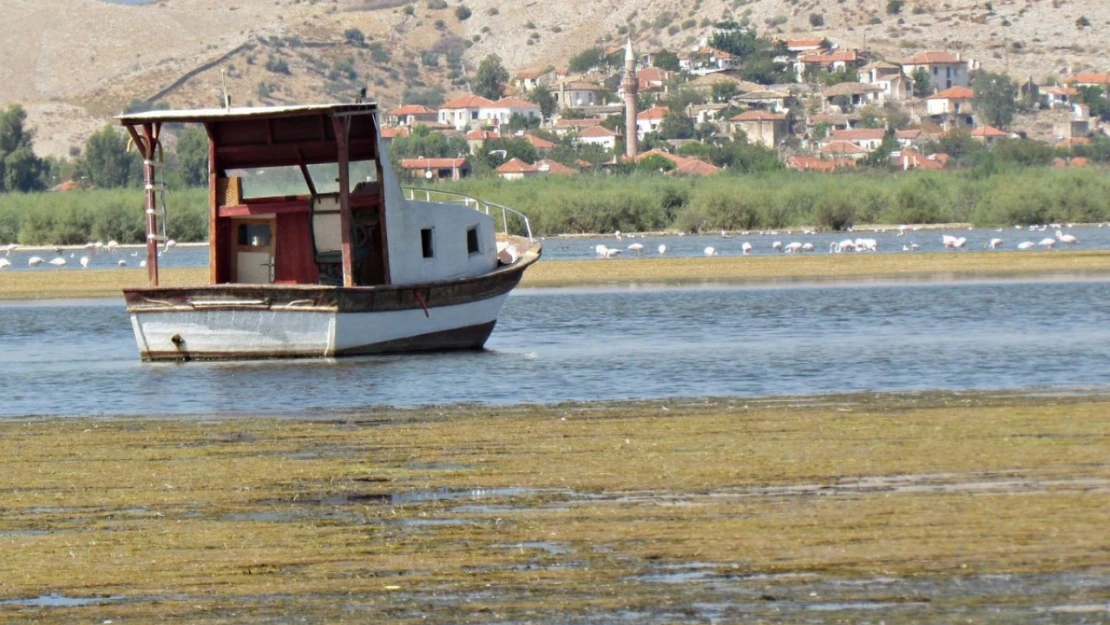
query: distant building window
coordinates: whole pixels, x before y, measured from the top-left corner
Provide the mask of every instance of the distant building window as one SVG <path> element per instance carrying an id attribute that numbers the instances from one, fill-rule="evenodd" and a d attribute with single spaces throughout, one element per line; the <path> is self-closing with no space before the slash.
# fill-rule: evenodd
<path id="1" fill-rule="evenodd" d="M 473 255 L 481 252 L 479 243 L 478 232 L 478 226 L 473 226 L 467 230 L 467 244 L 468 254 Z"/>
<path id="2" fill-rule="evenodd" d="M 421 229 L 421 239 L 423 255 L 424 258 L 434 258 L 433 237 L 433 229 Z"/>

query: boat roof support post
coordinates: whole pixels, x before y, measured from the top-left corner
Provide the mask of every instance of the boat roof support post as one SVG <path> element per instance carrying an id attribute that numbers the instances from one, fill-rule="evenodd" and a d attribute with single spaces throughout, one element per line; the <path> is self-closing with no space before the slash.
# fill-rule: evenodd
<path id="1" fill-rule="evenodd" d="M 350 207 L 349 164 L 349 140 L 350 118 L 346 116 L 332 116 L 332 122 L 336 138 L 338 162 L 340 222 L 341 232 L 341 246 L 343 281 L 345 288 L 354 286 L 353 266 L 351 245 L 352 227 L 352 219 Z"/>
<path id="2" fill-rule="evenodd" d="M 221 243 L 219 236 L 217 183 L 219 176 L 218 161 L 213 126 L 208 121 L 204 125 L 209 144 L 208 165 L 209 187 L 209 258 L 210 284 L 219 284 L 219 252 Z"/>
<path id="3" fill-rule="evenodd" d="M 148 282 L 150 286 L 159 286 L 158 254 L 158 198 L 157 194 L 165 191 L 158 187 L 156 167 L 160 164 L 155 161 L 159 148 L 161 122 L 148 122 L 141 125 L 141 134 L 134 125 L 127 125 L 127 129 L 135 145 L 144 160 L 142 166 L 145 194 L 145 222 L 146 226 Z"/>

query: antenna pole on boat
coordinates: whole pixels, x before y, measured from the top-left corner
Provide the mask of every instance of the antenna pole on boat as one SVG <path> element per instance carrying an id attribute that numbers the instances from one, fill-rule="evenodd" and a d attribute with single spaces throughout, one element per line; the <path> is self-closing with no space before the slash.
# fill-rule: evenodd
<path id="1" fill-rule="evenodd" d="M 226 70 L 221 69 L 222 99 L 223 105 L 226 111 L 230 109 L 230 99 L 227 87 L 226 80 Z"/>

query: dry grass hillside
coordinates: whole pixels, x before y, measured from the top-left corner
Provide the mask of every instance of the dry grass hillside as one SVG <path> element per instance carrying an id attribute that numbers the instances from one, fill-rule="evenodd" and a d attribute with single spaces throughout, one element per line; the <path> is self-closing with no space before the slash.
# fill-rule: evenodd
<path id="1" fill-rule="evenodd" d="M 986 68 L 1040 81 L 1085 69 L 1110 70 L 1104 55 L 1105 31 L 1110 22 L 1110 3 L 1101 0 L 905 0 L 901 15 L 889 15 L 886 0 L 518 0 L 161 0 L 141 5 L 116 4 L 100 0 L 4 0 L 4 17 L 0 22 L 0 103 L 21 103 L 28 110 L 39 154 L 64 156 L 133 100 L 156 98 L 172 106 L 211 106 L 218 101 L 223 73 L 234 103 L 316 102 L 350 98 L 364 83 L 372 95 L 388 107 L 398 103 L 405 89 L 441 84 L 454 92 L 446 52 L 461 54 L 464 73 L 472 73 L 482 58 L 496 52 L 510 71 L 565 62 L 573 53 L 599 42 L 621 39 L 627 29 L 640 49 L 689 46 L 711 33 L 711 23 L 724 18 L 752 24 L 761 32 L 796 37 L 817 34 L 847 47 L 865 48 L 892 60 L 926 48 L 961 52 Z M 364 45 L 352 45 L 343 34 L 355 28 L 365 35 Z M 822 15 L 823 26 L 814 31 L 811 15 Z M 470 10 L 468 19 L 459 20 L 460 5 Z M 425 56 L 435 56 L 435 67 L 425 67 Z"/>

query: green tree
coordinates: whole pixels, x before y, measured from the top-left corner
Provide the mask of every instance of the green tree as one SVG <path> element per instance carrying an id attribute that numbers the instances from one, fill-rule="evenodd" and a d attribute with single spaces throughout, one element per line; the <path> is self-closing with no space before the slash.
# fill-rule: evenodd
<path id="1" fill-rule="evenodd" d="M 360 47 L 365 45 L 365 36 L 359 28 L 349 28 L 344 31 L 344 37 L 349 44 Z"/>
<path id="2" fill-rule="evenodd" d="M 675 72 L 680 71 L 679 59 L 676 53 L 667 50 L 660 50 L 654 54 L 654 66 L 664 70 Z"/>
<path id="3" fill-rule="evenodd" d="M 787 56 L 786 43 L 769 38 L 759 37 L 753 29 L 728 28 L 716 31 L 709 42 L 711 46 L 740 58 L 745 67 L 741 72 L 743 79 L 765 84 L 794 82 L 795 77 L 786 64 L 774 59 Z"/>
<path id="4" fill-rule="evenodd" d="M 1110 102 L 1107 98 L 1103 88 L 1096 86 L 1089 86 L 1085 87 L 1078 87 L 1078 100 L 1089 108 L 1090 114 L 1099 118 L 1104 121 L 1110 120 Z"/>
<path id="5" fill-rule="evenodd" d="M 720 82 L 712 85 L 711 90 L 711 100 L 716 103 L 726 103 L 738 94 L 738 88 L 736 84 L 731 82 Z"/>
<path id="6" fill-rule="evenodd" d="M 502 64 L 500 57 L 495 54 L 490 54 L 480 63 L 473 84 L 473 92 L 482 97 L 492 100 L 497 100 L 502 97 L 503 87 L 509 80 L 509 74 Z"/>
<path id="7" fill-rule="evenodd" d="M 979 116 L 990 125 L 1001 128 L 1008 126 L 1013 120 L 1017 107 L 1018 85 L 1005 73 L 998 74 L 984 71 L 980 71 L 975 74 L 972 85 L 974 91 L 973 106 L 977 116 Z"/>
<path id="8" fill-rule="evenodd" d="M 554 113 L 557 107 L 557 103 L 553 94 L 545 86 L 539 85 L 528 94 L 528 99 L 540 107 L 542 116 L 546 119 L 551 117 Z"/>
<path id="9" fill-rule="evenodd" d="M 571 72 L 578 73 L 583 73 L 595 68 L 601 67 L 606 63 L 606 59 L 603 48 L 597 47 L 592 47 L 578 53 L 571 57 L 568 63 L 568 68 Z"/>
<path id="10" fill-rule="evenodd" d="M 495 168 L 505 162 L 513 158 L 517 158 L 527 163 L 535 163 L 539 157 L 533 145 L 522 138 L 502 138 L 489 140 L 483 143 L 480 153 L 476 156 L 480 159 L 485 160 L 491 168 Z"/>
<path id="11" fill-rule="evenodd" d="M 101 188 L 123 187 L 138 181 L 140 158 L 137 153 L 127 151 L 127 143 L 121 133 L 109 124 L 94 134 L 87 140 L 80 170 L 92 185 Z"/>
<path id="12" fill-rule="evenodd" d="M 681 112 L 672 110 L 663 119 L 660 124 L 659 133 L 664 139 L 688 139 L 693 138 L 695 129 L 694 121 Z"/>
<path id="13" fill-rule="evenodd" d="M 208 182 L 208 168 L 209 146 L 207 133 L 199 126 L 193 125 L 185 128 L 179 136 L 175 152 L 176 166 L 184 186 L 206 186 Z"/>
<path id="14" fill-rule="evenodd" d="M 917 67 L 912 74 L 913 88 L 913 94 L 918 97 L 925 97 L 930 95 L 931 87 L 931 79 L 927 69 L 923 67 Z"/>
<path id="15" fill-rule="evenodd" d="M 675 169 L 676 165 L 673 161 L 659 154 L 651 154 L 639 160 L 636 165 L 636 170 L 641 173 L 652 174 L 664 173 Z"/>
<path id="16" fill-rule="evenodd" d="M 880 168 L 886 168 L 890 166 L 890 157 L 891 153 L 898 150 L 900 146 L 893 128 L 888 128 L 880 145 L 860 161 L 864 166 Z"/>
<path id="17" fill-rule="evenodd" d="M 33 151 L 33 134 L 25 128 L 26 113 L 20 105 L 13 105 L 0 114 L 0 191 L 15 191 L 24 192 L 40 190 L 45 188 L 46 163 L 37 157 Z"/>

